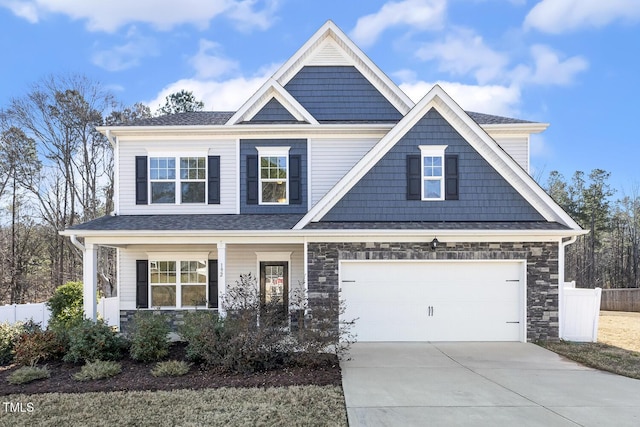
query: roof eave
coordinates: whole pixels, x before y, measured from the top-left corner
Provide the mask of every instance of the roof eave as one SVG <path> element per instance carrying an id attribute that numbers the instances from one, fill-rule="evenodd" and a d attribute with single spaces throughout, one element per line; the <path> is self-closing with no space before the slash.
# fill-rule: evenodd
<path id="1" fill-rule="evenodd" d="M 548 123 L 540 123 L 537 122 L 533 123 L 516 123 L 494 124 L 480 124 L 480 127 L 484 129 L 487 132 L 493 134 L 507 134 L 512 133 L 525 134 L 537 134 L 546 130 L 551 125 Z"/>
<path id="2" fill-rule="evenodd" d="M 400 236 L 404 235 L 427 236 L 460 236 L 469 237 L 474 236 L 478 237 L 493 236 L 522 236 L 546 238 L 552 237 L 557 238 L 578 236 L 588 234 L 588 230 L 565 229 L 561 230 L 503 230 L 469 229 L 464 230 L 456 229 L 315 229 L 243 230 L 84 230 L 69 229 L 58 232 L 61 236 L 92 237 L 138 237 L 151 235 L 155 236 L 178 237 L 221 237 L 225 236 L 234 237 L 270 237 L 274 236 L 291 237 L 313 236 L 334 237 L 357 236 Z"/>

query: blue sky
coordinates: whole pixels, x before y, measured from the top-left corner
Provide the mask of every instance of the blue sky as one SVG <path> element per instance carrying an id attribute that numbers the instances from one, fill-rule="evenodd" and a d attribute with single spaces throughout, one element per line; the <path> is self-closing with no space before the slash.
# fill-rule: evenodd
<path id="1" fill-rule="evenodd" d="M 6 105 L 11 97 L 24 95 L 32 83 L 49 74 L 82 73 L 108 87 L 126 105 L 144 101 L 155 111 L 169 93 L 182 89 L 192 90 L 209 110 L 235 110 L 328 19 L 335 21 L 416 103 L 436 81 L 467 110 L 503 115 L 552 124 L 548 130 L 532 139 L 532 174 L 545 180 L 550 170 L 559 170 L 568 178 L 577 170 L 601 168 L 611 172 L 611 184 L 617 191 L 616 197 L 632 193 L 640 184 L 637 164 L 640 157 L 639 137 L 633 129 L 640 111 L 640 0 L 424 0 L 368 1 L 250 0 L 0 0 L 0 83 L 0 108 Z"/>

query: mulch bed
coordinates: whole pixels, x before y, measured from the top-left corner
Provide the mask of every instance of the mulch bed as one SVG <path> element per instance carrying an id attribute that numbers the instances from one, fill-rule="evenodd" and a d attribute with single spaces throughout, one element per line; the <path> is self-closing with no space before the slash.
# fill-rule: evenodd
<path id="1" fill-rule="evenodd" d="M 0 366 L 0 395 L 50 393 L 54 392 L 71 393 L 145 390 L 153 391 L 163 390 L 217 388 L 224 387 L 262 387 L 304 385 L 341 385 L 341 372 L 337 358 L 315 368 L 291 367 L 276 370 L 246 374 L 232 374 L 203 368 L 194 364 L 188 374 L 178 377 L 154 377 L 150 372 L 154 365 L 141 363 L 126 358 L 121 360 L 122 372 L 114 378 L 84 382 L 73 380 L 72 375 L 80 371 L 81 365 L 55 361 L 45 363 L 51 374 L 51 378 L 20 385 L 9 384 L 6 379 L 18 366 Z M 173 343 L 167 360 L 185 360 L 185 345 L 181 343 Z"/>

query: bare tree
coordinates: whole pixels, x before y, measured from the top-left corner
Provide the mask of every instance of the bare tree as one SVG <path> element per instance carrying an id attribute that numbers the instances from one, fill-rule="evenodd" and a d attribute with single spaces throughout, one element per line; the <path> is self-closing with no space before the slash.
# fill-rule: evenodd
<path id="1" fill-rule="evenodd" d="M 6 119 L 36 142 L 43 165 L 42 172 L 32 180 L 29 189 L 37 200 L 41 217 L 51 228 L 52 281 L 57 285 L 79 278 L 80 257 L 77 249 L 57 233 L 76 223 L 93 219 L 104 214 L 109 203 L 105 197 L 114 194 L 110 188 L 113 158 L 111 148 L 106 138 L 94 129 L 103 122 L 103 116 L 114 108 L 115 103 L 111 94 L 103 89 L 101 85 L 81 75 L 48 77 L 33 85 L 27 95 L 12 99 L 3 114 Z"/>

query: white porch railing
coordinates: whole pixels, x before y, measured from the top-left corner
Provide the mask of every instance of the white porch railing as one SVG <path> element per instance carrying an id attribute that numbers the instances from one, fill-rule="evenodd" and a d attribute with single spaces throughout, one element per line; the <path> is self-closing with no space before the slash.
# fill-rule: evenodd
<path id="1" fill-rule="evenodd" d="M 11 324 L 19 322 L 25 322 L 31 319 L 35 322 L 40 324 L 43 329 L 47 327 L 51 315 L 49 310 L 45 303 L 38 303 L 34 304 L 13 304 L 0 306 L 0 323 L 7 322 Z M 101 317 L 108 325 L 119 327 L 119 305 L 117 296 L 110 298 L 103 298 L 99 300 L 97 308 Z"/>
<path id="2" fill-rule="evenodd" d="M 597 342 L 598 332 L 598 326 L 601 298 L 602 291 L 601 288 L 589 289 L 579 289 L 575 288 L 575 282 L 565 283 L 563 298 L 563 315 L 561 319 L 563 323 L 563 332 L 561 338 L 569 341 L 586 342 Z"/>

